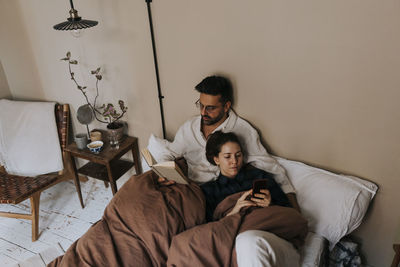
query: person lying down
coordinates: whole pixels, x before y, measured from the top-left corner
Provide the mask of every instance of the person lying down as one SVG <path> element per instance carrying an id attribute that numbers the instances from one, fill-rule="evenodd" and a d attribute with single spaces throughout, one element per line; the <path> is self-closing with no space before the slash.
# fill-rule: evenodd
<path id="1" fill-rule="evenodd" d="M 220 170 L 220 174 L 215 181 L 211 181 L 201 185 L 201 189 L 205 195 L 206 203 L 206 217 L 207 221 L 212 221 L 213 214 L 218 204 L 229 195 L 239 192 L 244 192 L 232 210 L 228 215 L 235 214 L 245 207 L 267 207 L 271 205 L 277 205 L 287 207 L 291 207 L 287 197 L 275 181 L 272 174 L 247 164 L 243 166 L 243 151 L 238 138 L 233 132 L 225 133 L 218 131 L 210 135 L 206 145 L 206 158 L 212 164 L 218 166 Z M 252 189 L 254 180 L 264 180 L 267 188 L 263 188 L 253 196 Z"/>
<path id="2" fill-rule="evenodd" d="M 230 137 L 226 139 L 225 134 L 220 135 L 227 141 L 218 146 L 212 145 L 208 155 L 221 169 L 221 174 L 217 180 L 200 186 L 192 182 L 187 185 L 179 184 L 171 185 L 172 181 L 164 181 L 152 171 L 131 178 L 121 188 L 108 205 L 101 220 L 96 223 L 62 255 L 47 266 L 211 266 L 240 266 L 243 252 L 248 255 L 252 253 L 243 248 L 236 248 L 237 239 L 255 231 L 272 235 L 283 244 L 282 249 L 294 249 L 302 244 L 307 233 L 307 222 L 296 209 L 291 208 L 287 199 L 271 175 L 250 166 L 242 166 L 240 144 Z M 263 189 L 253 196 L 251 191 L 253 179 L 267 179 L 268 189 Z M 285 264 L 291 262 L 278 259 L 262 259 L 271 262 L 262 266 L 297 266 Z"/>
<path id="3" fill-rule="evenodd" d="M 286 195 L 279 186 L 274 179 L 274 175 L 257 168 L 249 164 L 244 165 L 243 158 L 243 150 L 240 142 L 235 133 L 231 132 L 225 133 L 221 131 L 217 131 L 209 136 L 206 145 L 206 158 L 210 163 L 219 167 L 220 173 L 217 179 L 200 185 L 206 201 L 206 221 L 209 222 L 215 221 L 223 217 L 241 213 L 242 215 L 252 207 L 256 208 L 260 208 L 272 206 L 292 207 Z M 245 246 L 240 251 L 236 246 L 236 251 L 238 255 L 239 266 L 299 266 L 300 257 L 297 249 L 302 244 L 296 243 L 292 244 L 283 239 L 278 237 L 271 233 L 259 231 L 248 231 L 237 238 L 246 239 L 247 235 L 253 235 L 260 236 L 259 242 L 269 242 L 269 244 L 261 244 L 267 247 L 271 245 L 272 249 L 266 251 L 260 255 L 254 252 L 254 257 L 249 257 L 253 250 L 257 252 L 257 244 L 254 244 L 254 237 L 250 238 Z M 229 212 L 222 214 L 215 211 L 219 203 L 229 196 L 240 192 L 240 196 L 237 200 L 233 207 Z M 253 192 L 253 185 L 255 181 L 259 182 L 260 180 L 264 181 L 265 188 L 263 188 L 258 192 Z M 172 185 L 175 181 L 168 181 L 161 177 L 159 181 L 166 185 Z"/>

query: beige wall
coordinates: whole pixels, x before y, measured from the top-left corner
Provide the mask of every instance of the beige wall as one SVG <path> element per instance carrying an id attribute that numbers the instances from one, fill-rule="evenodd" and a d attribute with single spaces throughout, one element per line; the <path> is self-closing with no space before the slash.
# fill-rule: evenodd
<path id="1" fill-rule="evenodd" d="M 21 9 L 18 1 L 14 1 L 0 0 L 0 10 L 1 14 L 0 19 L 0 33 L 2 37 L 0 39 L 0 59 L 3 65 L 5 75 L 7 79 L 9 87 L 14 98 L 37 99 L 45 99 L 40 82 L 38 67 L 33 58 L 34 51 L 31 45 L 31 41 L 27 35 L 27 30 L 33 30 L 29 24 L 25 24 L 21 13 Z"/>
<path id="2" fill-rule="evenodd" d="M 152 3 L 165 110 L 168 137 L 172 138 L 177 129 L 188 116 L 197 114 L 193 104 L 198 97 L 193 88 L 205 75 L 216 73 L 225 74 L 232 78 L 236 91 L 235 109 L 258 128 L 271 151 L 275 154 L 343 173 L 356 175 L 378 183 L 380 189 L 364 223 L 355 234 L 362 243 L 362 251 L 371 266 L 388 266 L 393 256 L 391 247 L 394 242 L 400 242 L 400 213 L 397 206 L 400 202 L 398 176 L 400 172 L 400 106 L 397 102 L 400 98 L 400 55 L 398 51 L 400 44 L 400 5 L 399 1 L 352 0 L 323 1 L 309 0 L 298 1 L 186 0 L 156 1 Z M 70 103 L 73 113 L 85 101 L 68 78 L 66 65 L 58 60 L 69 50 L 82 63 L 76 71 L 79 78 L 91 88 L 95 85 L 86 72 L 100 65 L 104 70 L 104 79 L 99 86 L 103 100 L 125 99 L 129 108 L 127 116 L 131 134 L 139 137 L 141 146 L 146 144 L 150 132 L 161 136 L 160 119 L 145 1 L 116 0 L 112 1 L 97 0 L 75 1 L 75 6 L 84 18 L 99 20 L 99 25 L 89 30 L 79 39 L 73 38 L 69 33 L 53 31 L 52 26 L 66 18 L 68 9 L 67 1 L 0 0 L 1 20 L 13 18 L 17 22 L 1 27 L 0 55 L 12 94 L 19 98 L 36 98 Z M 74 120 L 77 131 L 85 129 Z"/>
<path id="3" fill-rule="evenodd" d="M 0 99 L 3 98 L 11 99 L 12 97 L 11 92 L 9 88 L 7 80 L 4 73 L 3 67 L 0 60 Z"/>

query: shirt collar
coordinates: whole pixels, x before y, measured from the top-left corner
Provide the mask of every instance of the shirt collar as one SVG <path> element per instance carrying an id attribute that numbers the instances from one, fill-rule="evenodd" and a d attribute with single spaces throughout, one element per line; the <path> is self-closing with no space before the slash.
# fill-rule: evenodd
<path id="1" fill-rule="evenodd" d="M 245 166 L 242 166 L 242 167 L 239 172 L 235 178 L 229 178 L 225 176 L 221 173 L 220 174 L 218 180 L 219 183 L 223 185 L 227 184 L 230 181 L 235 180 L 240 182 L 244 180 L 245 180 L 245 176 L 244 171 Z"/>
<path id="2" fill-rule="evenodd" d="M 220 184 L 224 185 L 228 183 L 228 179 L 232 179 L 230 178 L 229 178 L 221 174 L 220 175 L 220 176 L 218 180 L 219 184 Z"/>
<path id="3" fill-rule="evenodd" d="M 233 130 L 236 123 L 238 117 L 231 107 L 228 112 L 228 116 L 223 123 L 216 128 L 213 132 L 220 130 L 224 132 L 229 132 Z M 201 131 L 201 115 L 197 115 L 195 118 L 194 123 L 190 126 L 193 131 L 194 135 L 197 140 L 201 145 L 205 146 L 207 140 L 205 138 L 202 132 Z"/>
<path id="4" fill-rule="evenodd" d="M 229 131 L 232 129 L 236 122 L 237 118 L 237 116 L 235 112 L 231 109 L 229 109 L 227 113 L 227 117 L 222 124 L 219 125 L 212 133 L 213 133 L 220 130 L 224 132 Z M 196 133 L 197 132 L 199 132 L 202 136 L 201 129 L 201 115 L 198 115 L 197 118 L 197 122 L 195 126 Z"/>
<path id="5" fill-rule="evenodd" d="M 227 117 L 222 124 L 221 124 L 215 129 L 214 130 L 212 133 L 216 132 L 217 131 L 223 131 L 223 133 L 226 128 L 226 126 L 227 126 L 230 119 L 230 111 L 231 111 L 230 109 L 227 113 Z"/>

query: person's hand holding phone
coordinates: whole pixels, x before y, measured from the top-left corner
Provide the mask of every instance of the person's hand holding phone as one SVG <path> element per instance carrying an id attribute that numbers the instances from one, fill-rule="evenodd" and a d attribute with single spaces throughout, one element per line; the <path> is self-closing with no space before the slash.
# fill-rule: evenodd
<path id="1" fill-rule="evenodd" d="M 268 207 L 271 203 L 271 195 L 269 190 L 268 189 L 268 180 L 264 179 L 253 180 L 253 186 L 252 195 L 250 200 L 254 202 L 257 206 L 262 207 Z"/>
<path id="2" fill-rule="evenodd" d="M 256 206 L 258 205 L 254 202 L 250 200 L 247 199 L 250 197 L 251 197 L 252 191 L 252 189 L 243 193 L 242 195 L 237 201 L 234 207 L 226 216 L 232 215 L 237 213 L 240 212 L 241 209 L 248 206 Z"/>
<path id="3" fill-rule="evenodd" d="M 254 193 L 252 198 L 251 199 L 257 206 L 262 207 L 266 207 L 270 206 L 271 202 L 271 195 L 269 190 L 267 189 L 260 189 L 259 193 Z"/>

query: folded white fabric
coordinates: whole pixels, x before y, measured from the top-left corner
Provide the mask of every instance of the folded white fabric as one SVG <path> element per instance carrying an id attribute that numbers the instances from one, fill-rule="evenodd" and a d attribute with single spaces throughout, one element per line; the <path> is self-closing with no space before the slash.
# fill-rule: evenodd
<path id="1" fill-rule="evenodd" d="M 0 99 L 0 157 L 1 163 L 6 169 L 8 173 L 12 174 L 28 176 L 34 176 L 58 171 L 63 169 L 63 164 L 62 157 L 55 118 L 55 103 L 43 102 L 35 102 L 13 101 Z"/>

